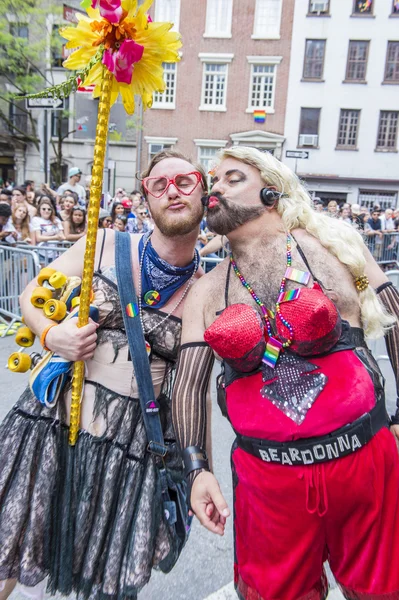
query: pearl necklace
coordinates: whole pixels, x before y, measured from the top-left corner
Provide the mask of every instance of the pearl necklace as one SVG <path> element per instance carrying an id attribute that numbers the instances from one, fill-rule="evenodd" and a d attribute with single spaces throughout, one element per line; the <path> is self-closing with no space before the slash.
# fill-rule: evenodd
<path id="1" fill-rule="evenodd" d="M 190 278 L 187 283 L 185 288 L 180 298 L 169 313 L 158 323 L 148 331 L 145 331 L 144 324 L 142 307 L 141 294 L 141 276 L 143 268 L 144 262 L 145 251 L 148 244 L 151 236 L 149 235 L 145 241 L 142 253 L 140 258 L 139 271 L 138 301 L 139 309 L 140 320 L 142 327 L 143 331 L 147 335 L 151 334 L 154 330 L 162 325 L 174 312 L 182 302 L 189 290 L 193 282 L 193 280 L 198 270 L 199 265 L 199 261 L 197 252 L 195 252 L 195 263 L 193 272 Z"/>

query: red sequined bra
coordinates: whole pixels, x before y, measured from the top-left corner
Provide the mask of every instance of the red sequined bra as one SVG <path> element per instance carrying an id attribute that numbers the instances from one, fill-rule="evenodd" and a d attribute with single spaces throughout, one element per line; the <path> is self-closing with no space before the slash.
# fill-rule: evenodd
<path id="1" fill-rule="evenodd" d="M 293 326 L 295 334 L 289 351 L 301 356 L 313 356 L 326 353 L 334 347 L 340 338 L 342 329 L 342 322 L 337 309 L 332 301 L 323 291 L 319 283 L 312 273 L 303 253 L 297 245 L 299 251 L 315 282 L 312 288 L 300 288 L 300 294 L 294 301 L 281 303 L 281 315 Z M 246 304 L 238 304 L 228 305 L 228 292 L 230 272 L 229 266 L 226 283 L 226 307 L 222 313 L 204 333 L 204 339 L 219 356 L 234 369 L 243 372 L 250 372 L 259 366 L 265 351 L 266 344 L 264 323 L 258 311 Z M 276 333 L 282 342 L 288 338 L 288 331 L 281 321 L 277 320 L 275 324 Z"/>

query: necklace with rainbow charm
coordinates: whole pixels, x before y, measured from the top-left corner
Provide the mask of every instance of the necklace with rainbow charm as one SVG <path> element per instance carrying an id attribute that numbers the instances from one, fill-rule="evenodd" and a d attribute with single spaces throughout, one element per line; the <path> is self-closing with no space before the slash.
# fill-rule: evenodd
<path id="1" fill-rule="evenodd" d="M 232 254 L 230 257 L 230 261 L 236 276 L 238 277 L 241 283 L 248 291 L 261 310 L 266 327 L 267 335 L 265 352 L 262 361 L 269 367 L 274 368 L 281 352 L 292 344 L 294 336 L 294 328 L 281 314 L 280 303 L 290 301 L 297 299 L 300 293 L 299 289 L 285 291 L 285 288 L 287 279 L 306 285 L 307 285 L 311 273 L 292 268 L 291 236 L 288 232 L 286 242 L 286 270 L 281 281 L 279 293 L 275 307 L 276 315 L 284 326 L 288 329 L 288 339 L 282 342 L 274 336 L 271 325 L 269 316 L 269 312 L 264 303 L 262 302 L 253 289 L 240 272 Z"/>

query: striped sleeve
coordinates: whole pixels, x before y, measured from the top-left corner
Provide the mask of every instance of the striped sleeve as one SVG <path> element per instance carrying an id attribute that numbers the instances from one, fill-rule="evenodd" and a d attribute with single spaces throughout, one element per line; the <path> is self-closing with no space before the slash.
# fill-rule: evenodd
<path id="1" fill-rule="evenodd" d="M 397 422 L 399 425 L 399 408 L 398 404 L 399 400 L 399 323 L 399 293 L 393 285 L 392 282 L 388 282 L 375 289 L 379 299 L 389 313 L 398 318 L 398 321 L 393 328 L 388 331 L 385 336 L 385 339 L 388 356 L 396 379 L 397 397 L 397 405 L 398 407 L 393 422 Z"/>
<path id="2" fill-rule="evenodd" d="M 214 359 L 213 351 L 206 343 L 201 342 L 193 344 L 183 344 L 180 351 L 172 403 L 173 424 L 178 444 L 182 450 L 190 446 L 198 446 L 205 450 L 207 422 L 206 407 L 206 396 Z"/>

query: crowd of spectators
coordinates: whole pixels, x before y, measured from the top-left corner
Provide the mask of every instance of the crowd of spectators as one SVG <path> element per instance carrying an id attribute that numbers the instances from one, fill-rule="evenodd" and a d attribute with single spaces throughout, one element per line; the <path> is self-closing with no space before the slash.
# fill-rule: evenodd
<path id="1" fill-rule="evenodd" d="M 87 226 L 87 212 L 89 201 L 89 190 L 81 184 L 82 173 L 78 167 L 70 167 L 68 174 L 68 180 L 56 189 L 51 189 L 46 183 L 36 187 L 35 182 L 28 180 L 21 186 L 15 186 L 10 182 L 5 182 L 0 190 L 0 242 L 11 244 L 22 243 L 33 245 L 53 245 L 60 242 L 68 242 L 73 243 L 85 235 Z M 378 261 L 387 256 L 396 261 L 399 254 L 399 235 L 393 235 L 395 231 L 399 231 L 399 209 L 395 210 L 389 208 L 384 211 L 377 205 L 369 209 L 358 204 L 345 203 L 340 205 L 334 199 L 325 204 L 321 199 L 316 197 L 313 201 L 315 210 L 344 221 L 358 228 L 364 235 L 371 252 Z M 124 188 L 118 188 L 113 198 L 109 198 L 99 215 L 99 228 L 107 228 L 134 233 L 145 233 L 152 230 L 153 223 L 147 202 L 138 189 L 128 193 Z M 223 243 L 221 236 L 215 236 L 210 232 L 205 219 L 201 223 L 197 246 L 201 255 L 215 258 Z"/>
<path id="2" fill-rule="evenodd" d="M 21 243 L 36 246 L 65 242 L 73 243 L 85 235 L 87 227 L 87 212 L 89 201 L 89 191 L 80 182 L 82 174 L 79 168 L 71 167 L 68 173 L 68 180 L 56 189 L 51 189 L 46 183 L 36 187 L 34 181 L 28 180 L 21 186 L 17 187 L 10 182 L 5 182 L 0 190 L 0 242 L 14 245 Z M 101 208 L 99 216 L 99 228 L 108 228 L 135 233 L 144 233 L 152 230 L 153 224 L 146 201 L 138 190 L 134 190 L 130 193 L 118 187 L 114 197 L 107 200 L 107 208 Z"/>
<path id="3" fill-rule="evenodd" d="M 399 255 L 399 235 L 394 234 L 399 231 L 399 209 L 387 208 L 383 211 L 380 205 L 376 204 L 370 209 L 364 206 L 357 204 L 344 203 L 340 207 L 335 200 L 328 201 L 326 207 L 320 198 L 314 198 L 314 206 L 317 211 L 321 212 L 325 211 L 329 216 L 340 219 L 356 227 L 362 233 L 369 248 L 377 262 L 396 262 Z"/>

